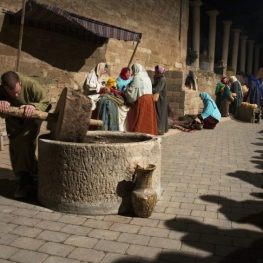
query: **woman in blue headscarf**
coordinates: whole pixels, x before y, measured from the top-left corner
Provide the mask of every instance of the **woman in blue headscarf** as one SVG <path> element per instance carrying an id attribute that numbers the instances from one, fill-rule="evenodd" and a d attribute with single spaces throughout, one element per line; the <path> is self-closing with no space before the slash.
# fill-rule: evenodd
<path id="1" fill-rule="evenodd" d="M 216 125 L 219 121 L 221 117 L 221 115 L 213 99 L 205 92 L 201 92 L 200 95 L 199 95 L 203 102 L 204 106 L 203 111 L 202 113 L 198 115 L 198 117 L 203 123 L 203 127 L 209 129 L 214 129 Z"/>

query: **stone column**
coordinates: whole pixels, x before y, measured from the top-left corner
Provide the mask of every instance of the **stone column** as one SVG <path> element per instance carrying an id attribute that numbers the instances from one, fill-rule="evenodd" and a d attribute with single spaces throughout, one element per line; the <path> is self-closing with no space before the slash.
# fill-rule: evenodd
<path id="1" fill-rule="evenodd" d="M 254 40 L 250 40 L 246 41 L 248 42 L 248 52 L 247 67 L 247 72 L 248 74 L 252 74 L 252 70 L 253 54 L 253 46 L 255 42 Z"/>
<path id="2" fill-rule="evenodd" d="M 223 75 L 227 75 L 226 74 L 228 59 L 229 42 L 230 28 L 232 21 L 222 21 L 222 22 L 224 26 L 223 44 L 222 53 L 222 59 L 226 65 L 226 66 L 223 71 Z"/>
<path id="3" fill-rule="evenodd" d="M 242 30 L 238 29 L 233 29 L 234 35 L 233 45 L 232 58 L 232 69 L 234 73 L 234 75 L 236 75 L 237 67 L 238 50 L 239 46 L 239 35 Z"/>
<path id="4" fill-rule="evenodd" d="M 209 16 L 209 39 L 208 54 L 209 64 L 210 62 L 209 69 L 210 71 L 214 71 L 214 64 L 215 46 L 216 28 L 216 16 L 220 13 L 216 10 L 212 10 L 206 12 Z"/>
<path id="5" fill-rule="evenodd" d="M 254 75 L 256 75 L 259 69 L 259 57 L 261 45 L 254 45 L 255 49 L 254 58 Z"/>
<path id="6" fill-rule="evenodd" d="M 240 37 L 241 41 L 241 45 L 240 60 L 240 71 L 244 72 L 245 74 L 246 72 L 245 66 L 246 56 L 246 44 L 247 36 L 245 35 Z"/>
<path id="7" fill-rule="evenodd" d="M 195 67 L 199 67 L 200 46 L 200 7 L 203 3 L 199 0 L 195 0 L 197 1 L 190 1 L 190 4 L 193 8 L 193 50 L 195 50 L 197 52 L 198 56 L 194 64 Z"/>

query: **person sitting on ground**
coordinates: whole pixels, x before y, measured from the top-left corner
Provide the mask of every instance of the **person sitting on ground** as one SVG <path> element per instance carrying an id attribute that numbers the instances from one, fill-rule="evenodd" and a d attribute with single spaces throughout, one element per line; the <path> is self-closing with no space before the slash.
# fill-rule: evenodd
<path id="1" fill-rule="evenodd" d="M 102 80 L 102 76 L 107 72 L 107 64 L 105 63 L 99 63 L 88 75 L 86 81 L 87 87 L 86 91 L 86 95 L 93 95 L 99 93 L 99 92 L 101 88 L 105 88 L 105 81 Z"/>
<path id="2" fill-rule="evenodd" d="M 37 172 L 37 160 L 35 155 L 36 145 L 36 139 L 40 131 L 41 121 L 35 119 L 25 118 L 5 117 L 6 124 L 6 128 L 9 140 L 9 149 L 12 168 L 14 173 L 19 179 L 19 184 L 14 196 L 16 198 L 21 198 L 26 197 L 29 180 L 31 175 Z M 25 117 L 29 117 L 32 116 L 35 110 L 47 111 L 49 106 L 49 98 L 47 94 L 40 84 L 34 79 L 22 74 L 11 71 L 7 71 L 1 77 L 2 84 L 0 87 L 0 112 L 5 112 L 9 106 L 14 106 L 24 110 Z"/>
<path id="3" fill-rule="evenodd" d="M 120 74 L 118 78 L 116 79 L 117 85 L 118 90 L 124 92 L 126 91 L 126 86 L 132 81 L 132 77 L 130 77 L 130 69 L 127 67 L 126 67 L 122 69 Z"/>
<path id="4" fill-rule="evenodd" d="M 102 62 L 103 63 L 100 63 L 93 69 L 91 71 L 88 75 L 86 81 L 86 86 L 84 86 L 84 94 L 88 96 L 91 99 L 92 103 L 92 113 L 91 118 L 93 119 L 97 119 L 98 114 L 97 103 L 99 99 L 100 93 L 99 95 L 100 92 L 105 90 L 106 85 L 106 81 L 102 78 L 106 76 L 105 75 L 107 71 L 107 64 Z M 89 126 L 89 130 L 97 130 L 97 127 L 93 126 Z"/>
<path id="5" fill-rule="evenodd" d="M 203 112 L 196 117 L 199 119 L 202 123 L 203 121 L 203 128 L 210 129 L 214 129 L 217 123 L 220 121 L 221 115 L 219 111 L 217 106 L 214 101 L 210 96 L 210 95 L 205 92 L 201 92 L 200 95 L 199 95 L 202 100 L 204 105 Z"/>

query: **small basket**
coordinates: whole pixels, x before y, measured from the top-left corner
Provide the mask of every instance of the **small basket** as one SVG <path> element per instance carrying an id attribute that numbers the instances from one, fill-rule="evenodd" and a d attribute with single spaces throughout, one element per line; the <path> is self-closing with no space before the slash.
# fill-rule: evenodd
<path id="1" fill-rule="evenodd" d="M 203 123 L 195 123 L 195 128 L 198 130 L 202 130 L 203 128 Z"/>

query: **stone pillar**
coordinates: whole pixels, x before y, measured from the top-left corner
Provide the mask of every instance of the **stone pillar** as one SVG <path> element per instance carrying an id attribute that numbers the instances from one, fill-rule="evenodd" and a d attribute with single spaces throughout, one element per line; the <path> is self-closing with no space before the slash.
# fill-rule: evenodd
<path id="1" fill-rule="evenodd" d="M 226 66 L 223 71 L 223 75 L 227 75 L 226 74 L 228 59 L 229 42 L 230 28 L 232 21 L 222 21 L 222 22 L 224 26 L 223 44 L 222 53 L 222 59 L 226 65 Z"/>
<path id="2" fill-rule="evenodd" d="M 197 52 L 198 56 L 194 64 L 195 67 L 199 67 L 200 46 L 200 7 L 203 3 L 199 0 L 195 0 L 197 1 L 190 1 L 190 4 L 193 8 L 193 50 L 195 50 Z"/>
<path id="3" fill-rule="evenodd" d="M 237 67 L 238 50 L 239 46 L 239 35 L 242 30 L 238 29 L 233 29 L 234 35 L 233 45 L 232 58 L 232 69 L 234 73 L 234 75 L 236 75 Z"/>
<path id="4" fill-rule="evenodd" d="M 247 36 L 245 35 L 240 37 L 241 41 L 241 45 L 240 60 L 240 71 L 244 72 L 245 74 L 246 72 L 245 66 L 246 56 L 246 44 Z"/>
<path id="5" fill-rule="evenodd" d="M 259 69 L 259 57 L 261 45 L 254 45 L 255 49 L 254 58 L 254 75 L 256 75 Z"/>
<path id="6" fill-rule="evenodd" d="M 212 10 L 206 12 L 209 16 L 209 39 L 208 54 L 209 64 L 210 62 L 209 69 L 210 71 L 214 71 L 214 64 L 215 46 L 216 28 L 216 16 L 220 13 L 216 10 Z"/>
<path id="7" fill-rule="evenodd" d="M 252 74 L 252 70 L 253 54 L 253 46 L 255 42 L 254 40 L 250 40 L 246 41 L 248 42 L 248 52 L 247 67 L 247 72 L 248 74 Z"/>

